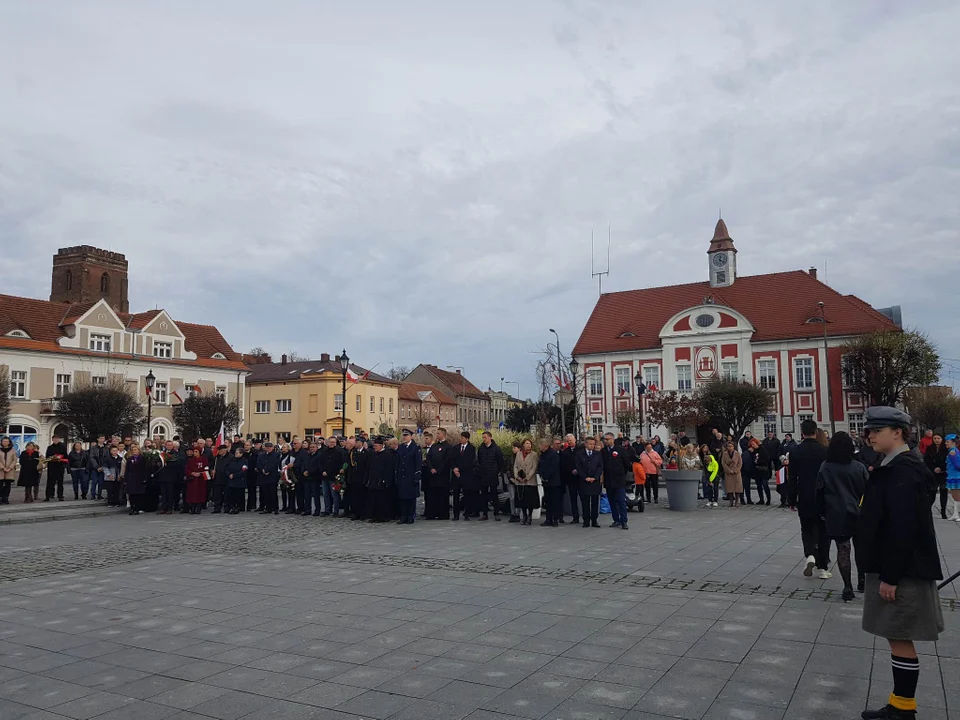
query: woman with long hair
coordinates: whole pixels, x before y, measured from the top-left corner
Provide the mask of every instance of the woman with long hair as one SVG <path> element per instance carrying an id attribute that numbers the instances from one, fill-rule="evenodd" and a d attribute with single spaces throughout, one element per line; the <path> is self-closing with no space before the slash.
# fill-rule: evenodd
<path id="1" fill-rule="evenodd" d="M 865 467 L 854 459 L 855 448 L 852 438 L 846 432 L 838 431 L 830 441 L 826 460 L 820 467 L 816 487 L 816 504 L 819 515 L 825 519 L 828 537 L 837 545 L 837 565 L 844 583 L 842 598 L 846 602 L 855 598 L 851 580 L 851 539 L 856 532 L 859 520 L 861 501 L 869 474 Z M 862 573 L 857 580 L 862 592 Z"/>
<path id="2" fill-rule="evenodd" d="M 721 463 L 724 474 L 725 491 L 732 507 L 740 507 L 740 497 L 743 492 L 742 468 L 743 464 L 741 456 L 733 440 L 728 440 L 724 450 L 721 455 Z"/>
<path id="3" fill-rule="evenodd" d="M 12 484 L 16 479 L 18 460 L 17 454 L 10 437 L 5 436 L 0 439 L 0 504 L 9 504 L 9 497 Z"/>
<path id="4" fill-rule="evenodd" d="M 17 484 L 25 490 L 24 503 L 30 503 L 35 501 L 39 489 L 40 477 L 42 470 L 42 459 L 37 445 L 32 442 L 28 442 L 19 457 L 20 472 Z"/>
<path id="5" fill-rule="evenodd" d="M 517 506 L 521 511 L 523 525 L 532 525 L 532 511 L 541 507 L 537 482 L 538 455 L 533 449 L 533 441 L 528 438 L 522 441 L 520 451 L 515 455 L 514 472 L 514 480 L 517 490 Z"/>
<path id="6" fill-rule="evenodd" d="M 752 476 L 756 483 L 758 494 L 758 504 L 770 506 L 771 502 L 771 495 L 769 487 L 769 482 L 772 476 L 771 459 L 763 445 L 758 439 L 752 438 L 749 444 L 749 451 L 753 457 Z M 764 496 L 766 500 L 764 503 Z"/>
<path id="7" fill-rule="evenodd" d="M 947 448 L 941 435 L 934 434 L 924 453 L 924 459 L 927 466 L 934 475 L 939 493 L 941 519 L 947 519 L 946 511 L 948 495 L 948 491 L 946 483 L 946 470 Z"/>
<path id="8" fill-rule="evenodd" d="M 138 443 L 132 443 L 121 464 L 121 475 L 125 482 L 125 486 L 130 505 L 129 515 L 138 515 L 141 510 L 150 472 L 149 464 L 146 458 L 142 455 Z"/>

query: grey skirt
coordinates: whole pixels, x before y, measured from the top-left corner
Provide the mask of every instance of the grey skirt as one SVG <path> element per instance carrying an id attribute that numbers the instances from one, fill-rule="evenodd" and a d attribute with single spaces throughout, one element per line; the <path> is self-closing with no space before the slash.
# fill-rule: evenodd
<path id="1" fill-rule="evenodd" d="M 887 602 L 879 596 L 879 575 L 866 573 L 862 627 L 864 631 L 890 640 L 937 641 L 939 635 L 945 628 L 936 582 L 902 578 L 897 588 L 895 602 Z"/>

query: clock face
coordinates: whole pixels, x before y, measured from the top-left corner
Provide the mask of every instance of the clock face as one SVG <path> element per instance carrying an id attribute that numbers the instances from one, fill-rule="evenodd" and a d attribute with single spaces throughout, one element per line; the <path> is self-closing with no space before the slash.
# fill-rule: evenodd
<path id="1" fill-rule="evenodd" d="M 724 253 L 718 253 L 713 256 L 713 264 L 717 267 L 722 267 L 726 265 L 727 261 L 727 255 Z"/>

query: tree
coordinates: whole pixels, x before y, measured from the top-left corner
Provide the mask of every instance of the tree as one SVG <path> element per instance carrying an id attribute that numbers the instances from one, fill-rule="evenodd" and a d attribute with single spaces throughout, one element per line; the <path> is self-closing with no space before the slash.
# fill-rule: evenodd
<path id="1" fill-rule="evenodd" d="M 413 409 L 410 414 L 410 419 L 414 422 L 417 429 L 423 430 L 433 425 L 434 421 L 436 417 L 432 415 L 430 411 L 426 408 L 420 406 Z"/>
<path id="2" fill-rule="evenodd" d="M 774 393 L 756 385 L 737 379 L 719 379 L 700 386 L 695 393 L 694 400 L 708 417 L 724 425 L 735 440 L 739 440 L 745 430 L 771 407 L 774 400 Z"/>
<path id="3" fill-rule="evenodd" d="M 408 366 L 401 365 L 397 366 L 392 366 L 388 372 L 387 375 L 390 379 L 399 382 L 401 382 L 410 374 L 411 370 Z"/>
<path id="4" fill-rule="evenodd" d="M 187 398 L 180 404 L 173 407 L 173 420 L 181 436 L 188 441 L 193 441 L 199 438 L 215 437 L 219 431 L 222 422 L 226 429 L 238 427 L 239 423 L 239 410 L 236 402 L 226 403 L 224 399 L 216 395 L 194 395 Z"/>
<path id="5" fill-rule="evenodd" d="M 100 435 L 108 437 L 116 433 L 122 436 L 137 434 L 145 425 L 145 416 L 142 405 L 132 390 L 127 387 L 123 380 L 113 380 L 103 386 L 97 386 L 90 384 L 79 385 L 64 394 L 55 401 L 54 412 L 56 418 L 70 427 L 76 437 L 92 442 Z"/>
<path id="6" fill-rule="evenodd" d="M 870 405 L 881 405 L 894 406 L 901 403 L 908 388 L 929 386 L 938 381 L 941 365 L 939 357 L 934 346 L 923 333 L 916 331 L 883 331 L 863 335 L 849 341 L 843 347 L 845 384 L 848 388 L 865 396 Z"/>
<path id="7" fill-rule="evenodd" d="M 6 365 L 0 366 L 0 428 L 6 429 L 8 424 L 11 410 L 10 389 L 10 379 L 9 368 Z"/>
<path id="8" fill-rule="evenodd" d="M 534 404 L 529 402 L 524 402 L 520 405 L 512 407 L 508 410 L 504 421 L 507 428 L 512 431 L 526 433 L 530 431 L 531 426 L 535 425 L 536 419 Z"/>
<path id="9" fill-rule="evenodd" d="M 678 432 L 690 426 L 697 426 L 709 418 L 696 398 L 690 395 L 678 393 L 677 390 L 659 393 L 649 401 L 646 412 L 646 422 L 655 426 L 664 426 L 671 432 Z"/>
<path id="10" fill-rule="evenodd" d="M 960 428 L 960 397 L 954 394 L 950 388 L 942 387 L 931 387 L 927 388 L 912 388 L 905 395 L 905 405 L 912 418 L 921 428 L 937 430 L 948 432 Z"/>
<path id="11" fill-rule="evenodd" d="M 251 349 L 248 353 L 243 355 L 243 362 L 248 365 L 265 364 L 272 363 L 272 358 L 270 354 L 265 351 L 262 347 L 258 346 Z"/>
<path id="12" fill-rule="evenodd" d="M 620 431 L 624 437 L 628 437 L 631 431 L 632 426 L 639 423 L 639 414 L 636 409 L 632 408 L 618 410 L 614 417 L 615 421 Z"/>
<path id="13" fill-rule="evenodd" d="M 292 350 L 287 353 L 287 358 L 288 362 L 302 362 L 309 361 L 311 357 L 299 353 L 295 350 Z"/>

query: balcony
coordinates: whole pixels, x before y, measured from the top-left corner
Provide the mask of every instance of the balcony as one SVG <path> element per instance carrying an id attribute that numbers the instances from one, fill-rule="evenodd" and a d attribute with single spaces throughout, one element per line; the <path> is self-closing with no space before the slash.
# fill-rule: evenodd
<path id="1" fill-rule="evenodd" d="M 54 398 L 40 399 L 40 416 L 52 416 L 56 414 L 60 408 L 60 399 Z"/>

